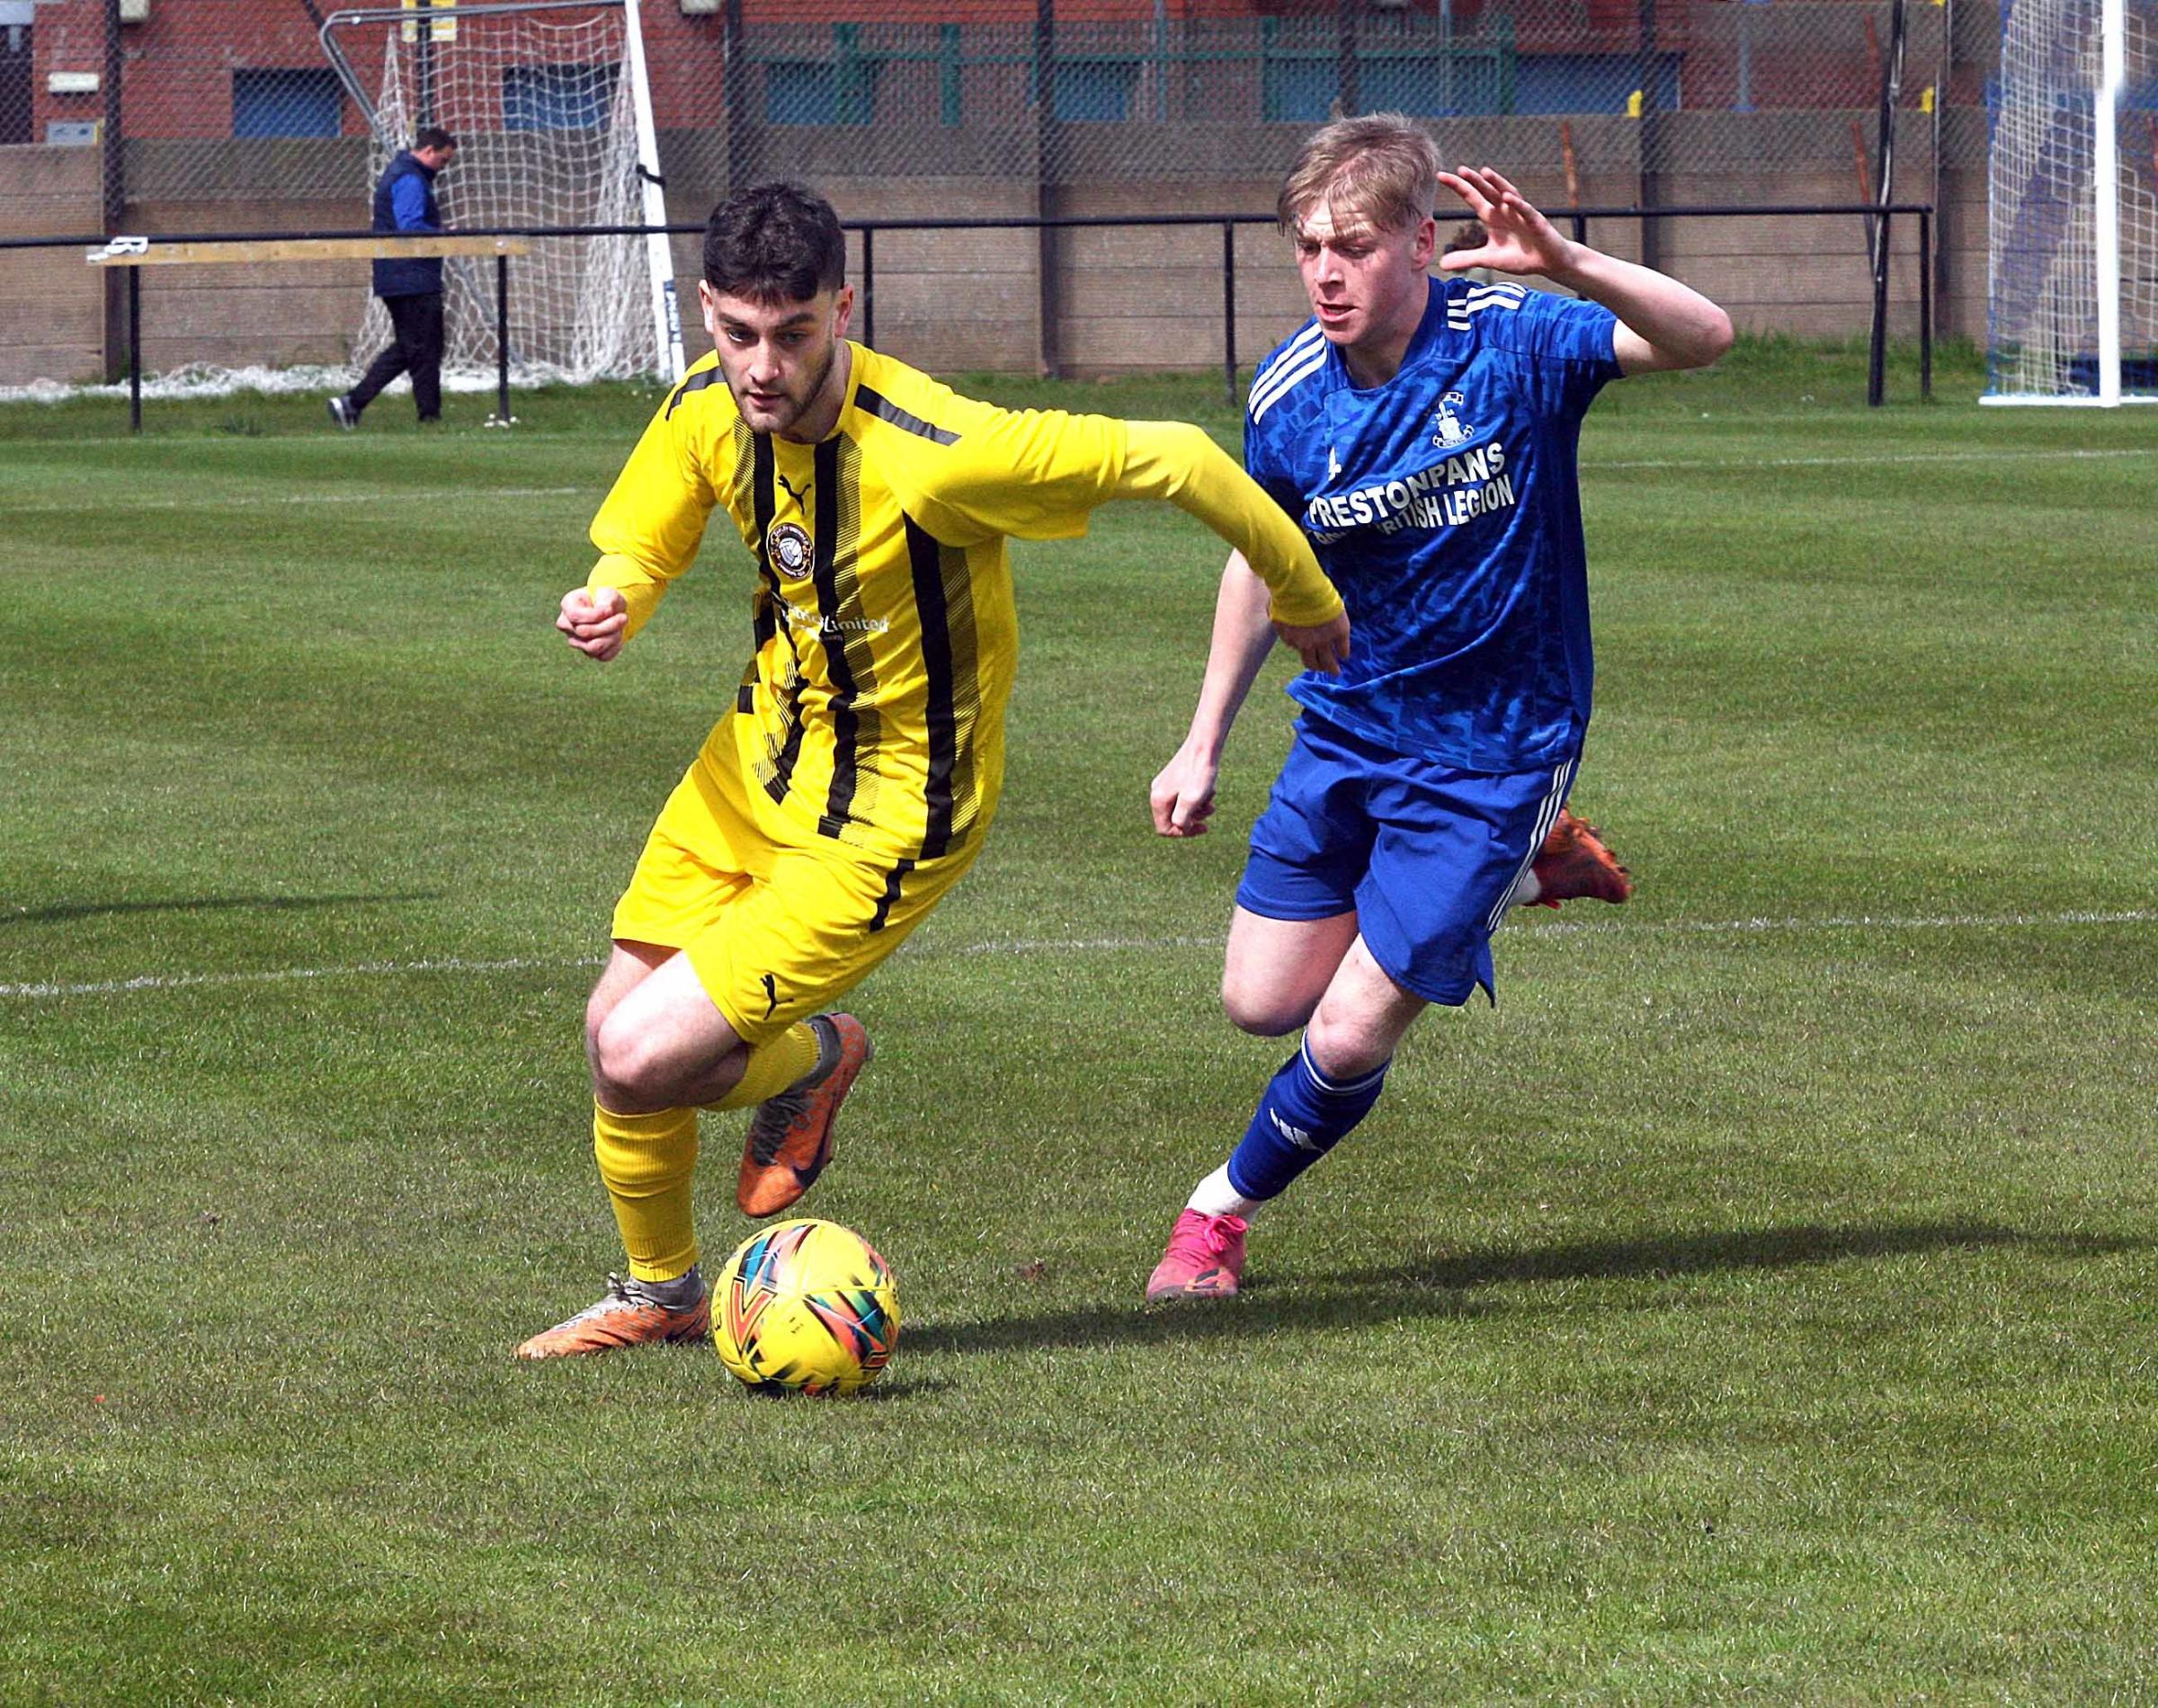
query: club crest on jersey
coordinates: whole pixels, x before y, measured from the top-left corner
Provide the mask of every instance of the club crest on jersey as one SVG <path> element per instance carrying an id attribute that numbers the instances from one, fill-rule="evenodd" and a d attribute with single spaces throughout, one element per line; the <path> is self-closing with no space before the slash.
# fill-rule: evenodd
<path id="1" fill-rule="evenodd" d="M 1476 431 L 1455 413 L 1458 406 L 1465 406 L 1467 399 L 1459 390 L 1450 390 L 1444 394 L 1433 416 L 1435 431 L 1431 442 L 1436 448 L 1449 449 L 1466 443 Z"/>
<path id="2" fill-rule="evenodd" d="M 769 529 L 765 543 L 768 560 L 780 574 L 791 581 L 798 581 L 811 574 L 814 556 L 813 543 L 807 530 L 791 520 L 776 522 Z"/>

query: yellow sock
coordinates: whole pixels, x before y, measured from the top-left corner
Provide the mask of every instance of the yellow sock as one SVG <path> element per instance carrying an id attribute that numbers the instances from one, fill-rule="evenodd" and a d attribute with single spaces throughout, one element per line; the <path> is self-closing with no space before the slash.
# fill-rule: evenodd
<path id="1" fill-rule="evenodd" d="M 817 1035 L 810 1023 L 801 1021 L 779 1036 L 751 1050 L 742 1079 L 718 1100 L 704 1107 L 720 1110 L 733 1110 L 760 1104 L 795 1083 L 816 1066 L 821 1051 Z"/>
<path id="2" fill-rule="evenodd" d="M 639 1116 L 619 1114 L 594 1104 L 594 1153 L 609 1195 L 634 1277 L 649 1282 L 677 1279 L 696 1263 L 698 1256 L 691 1205 L 691 1179 L 698 1152 L 697 1110 L 687 1107 Z"/>

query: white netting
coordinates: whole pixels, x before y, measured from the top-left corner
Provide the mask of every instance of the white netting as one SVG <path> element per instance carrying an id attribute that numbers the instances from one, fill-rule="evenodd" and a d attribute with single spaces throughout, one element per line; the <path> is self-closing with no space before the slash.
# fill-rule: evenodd
<path id="1" fill-rule="evenodd" d="M 2098 0 L 2004 0 L 2002 67 L 1994 99 L 1989 163 L 1989 396 L 2005 400 L 2089 400 L 2100 395 L 2100 292 L 2118 293 L 2121 395 L 2158 398 L 2158 0 L 2124 0 L 2124 69 L 2115 110 L 2117 188 L 2112 208 L 2100 207 L 2098 161 L 2106 7 Z M 2100 223 L 2111 223 L 2118 233 L 2118 279 L 2100 279 Z"/>
<path id="2" fill-rule="evenodd" d="M 2126 0 L 2126 69 L 2119 117 L 2121 254 L 2121 310 L 2124 395 L 2158 399 L 2158 0 Z"/>
<path id="3" fill-rule="evenodd" d="M 458 153 L 434 185 L 446 226 L 461 228 L 638 225 L 643 217 L 624 8 L 619 4 L 568 8 L 459 10 L 388 30 L 369 184 L 422 125 L 441 126 L 457 138 Z M 509 351 L 512 370 L 520 381 L 628 377 L 660 369 L 645 240 L 635 236 L 535 239 L 532 254 L 509 262 Z M 454 258 L 445 262 L 446 369 L 493 369 L 497 353 L 495 263 Z M 361 364 L 390 340 L 388 316 L 372 298 L 353 352 Z"/>

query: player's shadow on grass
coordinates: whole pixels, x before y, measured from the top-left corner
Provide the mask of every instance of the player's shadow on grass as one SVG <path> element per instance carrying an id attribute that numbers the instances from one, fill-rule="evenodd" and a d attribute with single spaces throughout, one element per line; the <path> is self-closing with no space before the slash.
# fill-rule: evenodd
<path id="1" fill-rule="evenodd" d="M 1237 1300 L 1141 1308 L 1135 1295 L 1142 1271 L 1135 1269 L 1131 1308 L 1100 1309 L 908 1327 L 911 1348 L 969 1352 L 1055 1345 L 1152 1344 L 1297 1329 L 1361 1325 L 1389 1318 L 1471 1316 L 1501 1308 L 1476 1297 L 1485 1289 L 1518 1284 L 1657 1279 L 2011 1246 L 2081 1258 L 2143 1248 L 2144 1240 L 2039 1233 L 1989 1223 L 1954 1221 L 1839 1227 L 1808 1224 L 1630 1240 L 1574 1241 L 1541 1247 L 1495 1246 L 1440 1258 L 1333 1271 L 1260 1273 Z"/>
<path id="2" fill-rule="evenodd" d="M 308 910 L 354 905 L 420 902 L 441 899 L 441 892 L 398 892 L 310 896 L 244 896 L 183 897 L 155 901 L 122 901 L 58 903 L 40 908 L 0 908 L 0 925 L 60 921 L 143 912 L 192 912 L 222 910 Z"/>

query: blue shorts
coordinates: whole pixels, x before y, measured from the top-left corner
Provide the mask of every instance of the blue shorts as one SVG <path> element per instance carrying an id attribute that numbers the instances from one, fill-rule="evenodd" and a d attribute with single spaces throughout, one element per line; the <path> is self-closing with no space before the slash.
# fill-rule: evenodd
<path id="1" fill-rule="evenodd" d="M 1494 997 L 1490 939 L 1567 796 L 1577 760 L 1522 773 L 1472 773 L 1384 748 L 1306 711 L 1298 720 L 1294 745 L 1252 835 L 1250 854 L 1235 901 L 1250 912 L 1284 921 L 1309 921 L 1355 912 L 1360 934 L 1377 963 L 1399 986 L 1431 1002 L 1458 1007 L 1478 987 Z"/>

